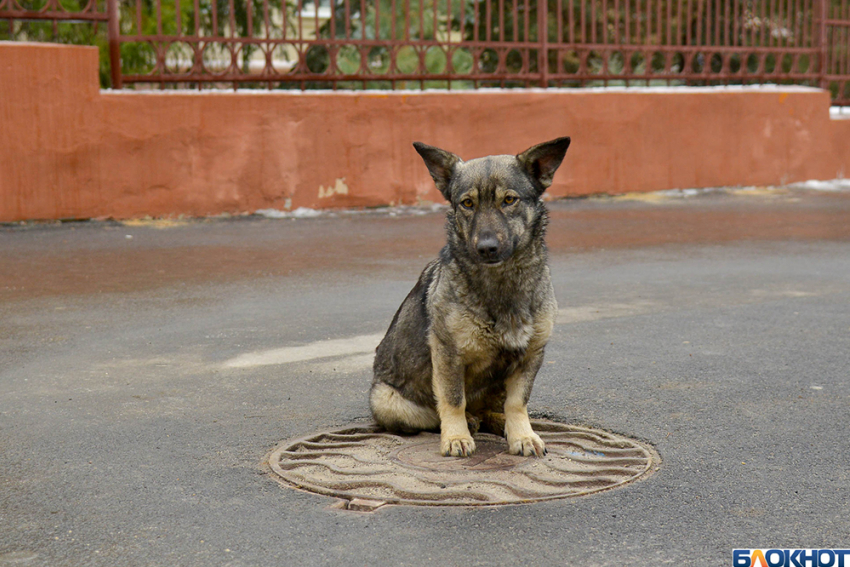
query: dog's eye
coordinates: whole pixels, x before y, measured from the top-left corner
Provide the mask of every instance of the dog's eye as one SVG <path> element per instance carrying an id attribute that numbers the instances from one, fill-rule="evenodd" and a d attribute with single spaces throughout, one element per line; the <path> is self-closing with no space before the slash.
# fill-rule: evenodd
<path id="1" fill-rule="evenodd" d="M 507 195 L 504 200 L 504 204 L 509 206 L 510 205 L 514 204 L 518 199 L 517 197 L 512 195 Z"/>
<path id="2" fill-rule="evenodd" d="M 462 199 L 461 204 L 462 206 L 468 209 L 471 209 L 474 205 L 473 199 L 467 198 L 463 200 Z"/>

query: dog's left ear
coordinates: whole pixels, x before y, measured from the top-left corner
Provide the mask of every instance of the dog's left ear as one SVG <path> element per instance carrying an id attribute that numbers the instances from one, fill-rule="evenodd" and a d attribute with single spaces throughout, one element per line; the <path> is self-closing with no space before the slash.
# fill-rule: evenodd
<path id="1" fill-rule="evenodd" d="M 413 142 L 414 147 L 423 159 L 438 189 L 448 201 L 451 201 L 451 194 L 449 190 L 450 182 L 454 172 L 455 167 L 462 161 L 458 156 L 450 152 L 419 142 Z"/>
<path id="2" fill-rule="evenodd" d="M 516 156 L 522 167 L 535 179 L 539 181 L 544 191 L 551 185 L 555 173 L 563 160 L 571 141 L 569 137 L 563 137 L 534 146 Z"/>

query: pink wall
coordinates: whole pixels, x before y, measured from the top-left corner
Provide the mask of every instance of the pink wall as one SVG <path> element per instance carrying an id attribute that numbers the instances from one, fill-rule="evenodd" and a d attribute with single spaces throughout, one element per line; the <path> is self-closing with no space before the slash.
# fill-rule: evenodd
<path id="1" fill-rule="evenodd" d="M 519 152 L 536 143 L 564 135 L 572 136 L 573 144 L 549 194 L 559 196 L 731 185 L 770 185 L 810 179 L 831 179 L 850 173 L 850 120 L 829 120 L 829 94 L 813 89 L 791 88 L 643 90 L 513 91 L 374 93 L 115 92 L 99 91 L 96 48 L 0 42 L 0 220 L 196 215 L 278 209 L 368 206 L 441 200 L 411 142 L 418 140 L 447 149 L 467 159 L 489 154 Z"/>

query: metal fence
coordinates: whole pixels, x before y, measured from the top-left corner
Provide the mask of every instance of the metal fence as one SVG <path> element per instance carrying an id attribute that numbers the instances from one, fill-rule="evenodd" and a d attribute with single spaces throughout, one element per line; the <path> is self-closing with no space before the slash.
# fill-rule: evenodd
<path id="1" fill-rule="evenodd" d="M 108 0 L 105 12 L 92 1 L 77 13 L 83 20 L 102 22 L 107 14 L 112 85 L 176 85 L 200 88 L 230 86 L 281 88 L 387 88 L 570 87 L 624 85 L 712 85 L 768 83 L 803 84 L 830 89 L 836 104 L 850 104 L 850 0 Z M 24 0 L 0 0 L 0 21 L 34 17 L 71 19 L 62 7 L 65 0 L 28 0 L 47 2 L 36 10 L 22 7 Z"/>

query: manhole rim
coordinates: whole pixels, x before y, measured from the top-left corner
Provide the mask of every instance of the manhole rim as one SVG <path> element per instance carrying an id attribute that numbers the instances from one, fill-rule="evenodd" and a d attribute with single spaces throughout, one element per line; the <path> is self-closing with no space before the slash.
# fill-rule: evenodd
<path id="1" fill-rule="evenodd" d="M 558 422 L 546 419 L 531 419 L 533 430 L 538 433 L 578 431 L 597 435 L 601 433 L 624 440 L 645 452 L 647 456 L 647 462 L 643 469 L 631 476 L 614 484 L 570 493 L 545 495 L 538 497 L 519 498 L 508 502 L 476 501 L 469 502 L 465 501 L 411 499 L 400 497 L 388 497 L 365 494 L 340 494 L 340 491 L 314 483 L 297 481 L 287 478 L 287 471 L 280 466 L 280 455 L 290 447 L 304 443 L 323 435 L 346 434 L 389 434 L 385 430 L 374 424 L 352 424 L 319 431 L 282 441 L 267 455 L 262 464 L 275 481 L 287 488 L 310 494 L 317 494 L 345 502 L 356 500 L 379 501 L 381 505 L 445 507 L 486 507 L 520 505 L 573 498 L 581 498 L 621 488 L 627 485 L 646 480 L 655 474 L 660 469 L 662 462 L 661 456 L 652 444 L 647 441 L 598 427 Z"/>

